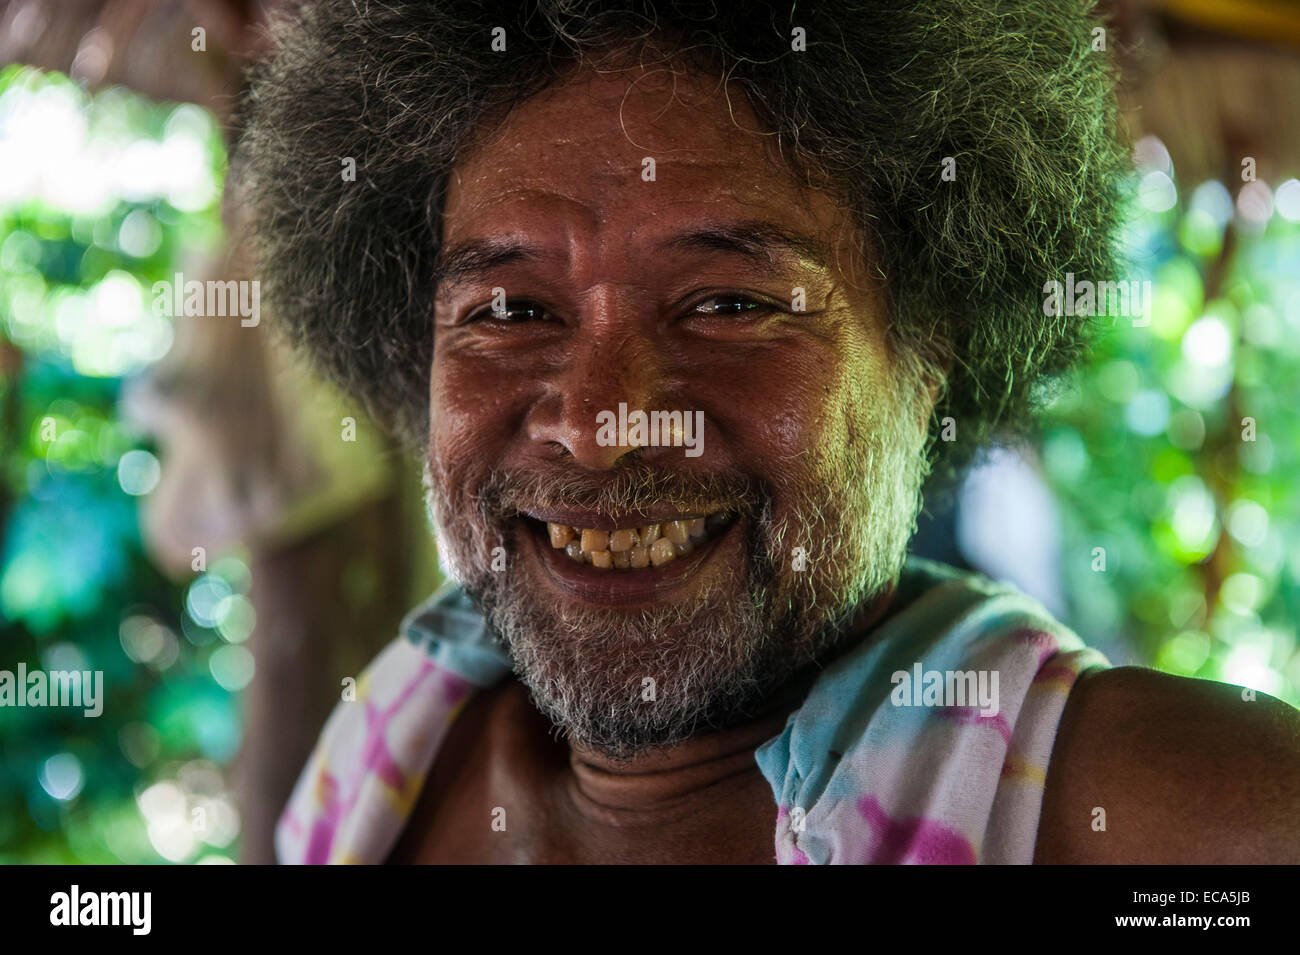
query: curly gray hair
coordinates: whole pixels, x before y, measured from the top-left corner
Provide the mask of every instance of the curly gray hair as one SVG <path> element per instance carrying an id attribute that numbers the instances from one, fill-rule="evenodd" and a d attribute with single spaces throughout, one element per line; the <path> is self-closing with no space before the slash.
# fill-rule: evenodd
<path id="1" fill-rule="evenodd" d="M 1090 318 L 1043 315 L 1043 283 L 1066 272 L 1095 281 L 1117 278 L 1112 242 L 1127 156 L 1117 129 L 1113 69 L 1107 54 L 1093 50 L 1093 0 L 884 0 L 809 4 L 680 0 L 585 0 L 378 2 L 307 2 L 275 23 L 273 52 L 252 72 L 235 166 L 249 191 L 260 268 L 278 321 L 324 371 L 414 445 L 427 435 L 433 306 L 445 184 L 459 152 L 521 102 L 577 66 L 614 51 L 668 54 L 740 86 L 780 144 L 793 174 L 836 195 L 856 219 L 890 292 L 892 336 L 905 355 L 945 372 L 925 454 L 940 484 L 955 477 L 996 431 L 1022 432 L 1031 424 L 1039 382 L 1068 370 L 1086 351 L 1093 329 Z M 961 425 L 959 441 L 938 442 L 938 424 L 949 415 Z M 340 158 L 355 157 L 360 182 L 341 182 Z M 494 27 L 507 30 L 508 50 L 486 55 Z M 806 52 L 791 49 L 797 27 L 806 35 Z M 939 175 L 948 157 L 955 163 L 956 177 Z"/>

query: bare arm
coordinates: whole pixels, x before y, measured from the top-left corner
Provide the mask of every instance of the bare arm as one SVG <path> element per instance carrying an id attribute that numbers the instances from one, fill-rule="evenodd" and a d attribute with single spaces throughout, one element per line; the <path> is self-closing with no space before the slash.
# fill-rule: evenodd
<path id="1" fill-rule="evenodd" d="M 1241 687 L 1170 676 L 1146 669 L 1127 667 L 1084 674 L 1072 692 L 1060 725 L 1047 778 L 1035 862 L 1152 864 L 1227 863 L 1300 863 L 1300 711 L 1263 694 L 1244 700 Z"/>

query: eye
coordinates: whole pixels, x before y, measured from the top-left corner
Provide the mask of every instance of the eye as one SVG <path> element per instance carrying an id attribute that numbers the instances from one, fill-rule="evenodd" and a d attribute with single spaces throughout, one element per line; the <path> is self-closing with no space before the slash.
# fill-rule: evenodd
<path id="1" fill-rule="evenodd" d="M 696 313 L 713 316 L 738 316 L 753 317 L 782 309 L 774 303 L 738 293 L 718 293 L 699 301 L 691 310 Z"/>
<path id="2" fill-rule="evenodd" d="M 520 324 L 532 321 L 541 321 L 549 319 L 550 314 L 545 307 L 536 302 L 528 300 L 507 300 L 499 312 L 489 306 L 474 313 L 466 320 L 466 324 L 489 320 L 507 324 Z"/>

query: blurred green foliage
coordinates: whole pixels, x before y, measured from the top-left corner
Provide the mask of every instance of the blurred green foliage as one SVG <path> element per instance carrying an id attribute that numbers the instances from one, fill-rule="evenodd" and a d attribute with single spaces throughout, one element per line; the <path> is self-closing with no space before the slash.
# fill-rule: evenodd
<path id="1" fill-rule="evenodd" d="M 1295 628 L 1300 602 L 1300 298 L 1300 182 L 1290 178 L 1273 189 L 1261 182 L 1202 182 L 1184 194 L 1163 144 L 1148 138 L 1137 149 L 1138 166 L 1125 245 L 1135 279 L 1152 281 L 1153 299 L 1149 314 L 1110 319 L 1088 366 L 1059 394 L 1043 424 L 1040 457 L 1066 523 L 1063 563 L 1074 610 L 1070 625 L 1091 642 L 1120 637 L 1132 647 L 1134 662 L 1149 663 L 1169 672 L 1244 685 L 1300 705 L 1300 665 Z"/>
<path id="2" fill-rule="evenodd" d="M 231 857 L 237 845 L 238 820 L 219 768 L 237 750 L 240 734 L 235 692 L 247 681 L 247 571 L 238 559 L 227 559 L 185 586 L 164 579 L 141 550 L 136 500 L 156 483 L 158 464 L 147 442 L 116 415 L 121 382 L 164 354 L 171 343 L 171 321 L 149 308 L 152 282 L 170 278 L 190 257 L 220 250 L 222 235 L 218 206 L 225 161 L 222 137 L 212 117 L 193 106 L 154 104 L 119 88 L 91 96 L 62 76 L 12 66 L 0 74 L 0 341 L 9 358 L 0 382 L 0 669 L 102 670 L 103 715 L 88 718 L 80 708 L 0 708 L 0 862 L 158 862 Z"/>

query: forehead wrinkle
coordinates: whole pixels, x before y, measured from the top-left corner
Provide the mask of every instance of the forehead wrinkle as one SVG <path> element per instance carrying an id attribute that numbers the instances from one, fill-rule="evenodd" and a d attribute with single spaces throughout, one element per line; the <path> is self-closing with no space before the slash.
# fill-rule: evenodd
<path id="1" fill-rule="evenodd" d="M 456 208 L 444 223 L 450 239 L 463 219 L 497 219 L 511 233 L 545 235 L 548 252 L 556 249 L 555 235 L 562 232 L 569 273 L 589 272 L 611 243 L 634 246 L 649 228 L 656 233 L 651 242 L 678 226 L 682 231 L 707 228 L 712 220 L 730 223 L 763 220 L 787 231 L 815 236 L 820 255 L 794 246 L 782 259 L 794 255 L 800 267 L 810 271 L 843 273 L 856 256 L 842 249 L 847 224 L 814 212 L 827 212 L 824 195 L 813 198 L 811 187 L 770 153 L 763 138 L 754 141 L 764 148 L 720 151 L 714 143 L 698 145 L 699 130 L 671 154 L 659 156 L 657 186 L 641 183 L 641 163 L 622 160 L 616 153 L 627 146 L 610 140 L 618 130 L 602 126 L 603 132 L 552 123 L 541 141 L 511 135 L 498 151 L 476 153 L 457 165 Z M 632 189 L 656 189 L 657 200 L 634 216 L 627 203 L 641 199 Z M 735 119 L 725 110 L 712 130 L 721 136 L 734 129 Z M 556 106 L 537 115 L 511 117 L 535 124 Z M 544 222 L 541 228 L 520 228 L 520 221 Z M 562 160 L 578 152 L 577 168 Z M 707 216 L 699 206 L 712 206 Z"/>

